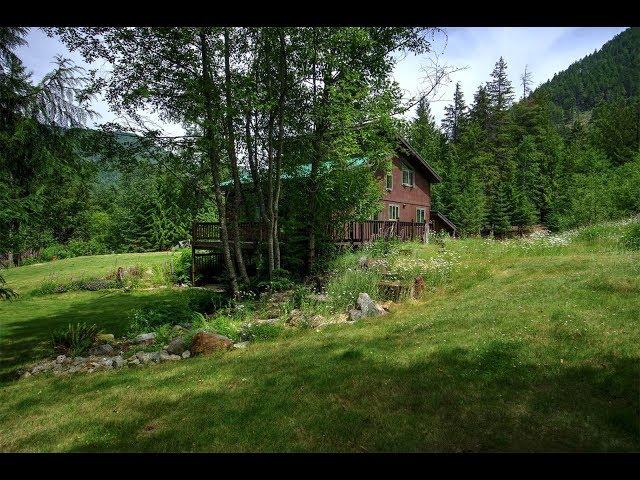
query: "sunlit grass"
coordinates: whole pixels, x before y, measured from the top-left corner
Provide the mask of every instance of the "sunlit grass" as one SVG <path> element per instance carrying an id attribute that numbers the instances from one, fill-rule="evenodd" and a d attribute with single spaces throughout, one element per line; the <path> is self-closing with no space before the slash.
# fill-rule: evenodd
<path id="1" fill-rule="evenodd" d="M 391 255 L 392 262 L 410 259 L 422 263 L 446 254 L 452 263 L 446 275 L 420 299 L 404 302 L 386 316 L 364 320 L 354 325 L 332 325 L 319 330 L 302 329 L 276 339 L 257 342 L 243 350 L 138 369 L 63 377 L 43 376 L 17 381 L 5 381 L 0 390 L 0 451 L 472 451 L 637 451 L 640 447 L 640 252 L 625 248 L 620 241 L 628 225 L 608 225 L 594 233 L 575 232 L 552 238 L 498 242 L 478 239 L 448 240 L 443 245 L 404 245 L 407 252 Z M 80 317 L 107 324 L 115 333 L 124 326 L 124 313 L 142 302 L 167 301 L 180 292 L 166 290 L 126 293 L 76 292 L 0 304 L 2 359 L 13 366 L 30 354 L 31 343 L 52 325 Z M 357 261 L 356 255 L 341 266 L 346 269 Z"/>

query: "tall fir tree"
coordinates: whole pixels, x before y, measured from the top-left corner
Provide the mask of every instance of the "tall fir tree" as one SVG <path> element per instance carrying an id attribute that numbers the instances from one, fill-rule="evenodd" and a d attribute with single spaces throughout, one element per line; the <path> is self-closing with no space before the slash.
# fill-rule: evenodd
<path id="1" fill-rule="evenodd" d="M 459 82 L 458 82 L 455 89 L 453 103 L 445 107 L 445 114 L 442 123 L 442 128 L 450 141 L 455 142 L 459 139 L 460 134 L 467 118 L 467 107 L 464 100 L 464 96 Z"/>

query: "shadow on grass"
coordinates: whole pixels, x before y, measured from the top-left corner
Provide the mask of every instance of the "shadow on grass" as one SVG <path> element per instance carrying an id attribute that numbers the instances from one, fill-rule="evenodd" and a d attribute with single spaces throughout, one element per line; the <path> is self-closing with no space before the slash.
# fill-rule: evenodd
<path id="1" fill-rule="evenodd" d="M 74 413 L 62 415 L 49 426 L 26 434 L 12 444 L 13 449 L 62 449 L 70 451 L 597 451 L 636 450 L 640 447 L 638 403 L 640 367 L 636 358 L 603 356 L 588 365 L 564 365 L 524 361 L 520 343 L 493 341 L 481 349 L 447 348 L 405 364 L 394 360 L 382 360 L 379 354 L 390 348 L 383 340 L 375 339 L 348 346 L 335 341 L 327 345 L 313 338 L 309 344 L 289 342 L 272 350 L 272 345 L 252 346 L 253 351 L 237 352 L 148 368 L 142 376 L 137 370 L 53 380 L 39 384 L 40 393 L 16 390 L 6 406 L 12 415 L 25 416 L 39 412 L 47 417 L 69 409 L 60 403 L 75 402 Z"/>

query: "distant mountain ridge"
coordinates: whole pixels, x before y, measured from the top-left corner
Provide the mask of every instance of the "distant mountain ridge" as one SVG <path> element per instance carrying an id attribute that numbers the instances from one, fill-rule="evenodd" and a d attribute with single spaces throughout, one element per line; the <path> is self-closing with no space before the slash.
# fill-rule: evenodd
<path id="1" fill-rule="evenodd" d="M 591 110 L 600 102 L 632 98 L 640 94 L 640 28 L 632 27 L 620 33 L 606 43 L 597 51 L 572 64 L 565 70 L 557 74 L 550 80 L 541 85 L 535 90 L 534 94 L 547 93 L 552 101 L 562 109 L 568 115 L 574 112 L 583 112 Z"/>

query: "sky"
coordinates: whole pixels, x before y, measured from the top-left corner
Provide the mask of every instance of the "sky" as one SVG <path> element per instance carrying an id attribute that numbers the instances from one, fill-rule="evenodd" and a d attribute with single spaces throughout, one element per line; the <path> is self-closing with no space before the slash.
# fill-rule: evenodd
<path id="1" fill-rule="evenodd" d="M 487 81 L 496 62 L 502 55 L 507 63 L 507 71 L 519 98 L 521 90 L 519 79 L 526 66 L 532 74 L 534 88 L 568 67 L 572 63 L 597 50 L 605 43 L 627 27 L 453 27 L 444 29 L 444 33 L 437 34 L 433 40 L 431 52 L 421 56 L 410 56 L 399 58 L 393 75 L 402 89 L 407 100 L 417 95 L 424 87 L 425 68 L 436 58 L 440 65 L 447 65 L 460 70 L 451 74 L 449 82 L 438 89 L 430 98 L 432 112 L 438 124 L 442 118 L 444 107 L 451 102 L 456 82 L 460 82 L 467 105 L 472 102 L 474 93 L 479 86 Z M 49 37 L 39 29 L 31 28 L 27 39 L 29 44 L 19 48 L 16 52 L 33 74 L 34 80 L 38 80 L 51 69 L 54 57 L 59 54 L 72 59 L 79 65 L 87 67 L 78 54 L 68 51 L 58 39 Z M 112 121 L 116 118 L 102 99 L 98 99 L 93 107 L 101 116 L 95 123 Z M 159 124 L 169 136 L 182 133 L 178 125 Z M 104 69 L 104 64 L 95 64 L 90 67 Z M 411 117 L 414 111 L 408 111 L 406 116 Z"/>

